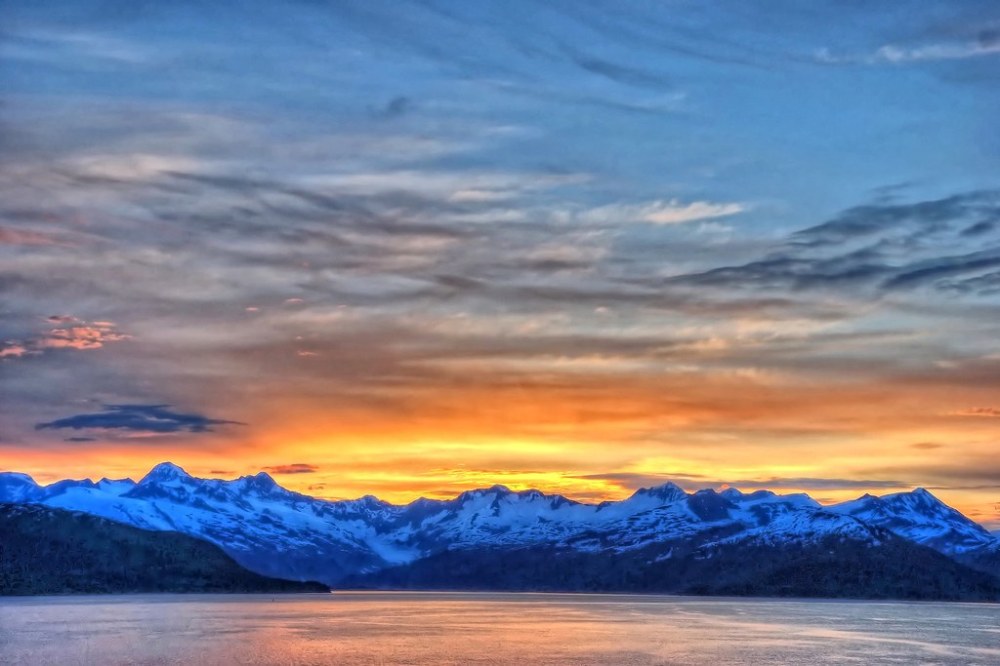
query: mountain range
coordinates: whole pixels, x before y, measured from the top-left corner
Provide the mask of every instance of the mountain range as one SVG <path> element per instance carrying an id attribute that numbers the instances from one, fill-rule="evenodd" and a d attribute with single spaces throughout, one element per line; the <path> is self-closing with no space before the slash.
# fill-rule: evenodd
<path id="1" fill-rule="evenodd" d="M 0 502 L 37 505 L 80 512 L 149 531 L 177 532 L 216 544 L 241 565 L 264 576 L 305 581 L 314 579 L 336 587 L 397 588 L 619 590 L 735 594 L 980 599 L 1000 599 L 1000 539 L 923 489 L 823 506 L 805 494 L 701 490 L 689 494 L 672 483 L 639 490 L 625 500 L 588 504 L 534 490 L 516 492 L 500 486 L 468 491 L 448 500 L 420 499 L 398 506 L 370 496 L 340 502 L 314 498 L 282 488 L 266 472 L 231 480 L 195 478 L 173 463 L 161 463 L 140 480 L 64 480 L 42 487 L 25 474 L 0 472 Z"/>
<path id="2" fill-rule="evenodd" d="M 152 532 L 84 513 L 32 504 L 0 504 L 0 595 L 178 592 L 225 593 L 242 592 L 269 593 L 305 592 L 329 592 L 329 587 L 318 583 L 282 580 L 253 573 L 240 566 L 219 547 L 200 539 L 174 532 Z"/>

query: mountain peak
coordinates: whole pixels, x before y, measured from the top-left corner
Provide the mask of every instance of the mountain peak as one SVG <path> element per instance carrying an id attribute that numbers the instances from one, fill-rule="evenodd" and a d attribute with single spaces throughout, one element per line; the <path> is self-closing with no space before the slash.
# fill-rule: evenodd
<path id="1" fill-rule="evenodd" d="M 633 493 L 630 499 L 648 497 L 664 501 L 666 503 L 680 500 L 687 497 L 687 493 L 674 482 L 668 482 L 664 484 L 647 488 L 641 488 Z"/>
<path id="2" fill-rule="evenodd" d="M 9 471 L 0 471 L 0 479 L 5 479 L 13 482 L 38 485 L 30 475 L 24 473 Z"/>
<path id="3" fill-rule="evenodd" d="M 895 507 L 905 507 L 909 510 L 933 516 L 943 515 L 955 511 L 936 496 L 924 488 L 918 487 L 911 491 L 887 495 L 882 498 L 887 505 Z"/>
<path id="4" fill-rule="evenodd" d="M 743 498 L 745 494 L 737 488 L 733 487 L 728 487 L 724 489 L 718 494 L 732 501 L 736 501 Z"/>
<path id="5" fill-rule="evenodd" d="M 147 484 L 151 482 L 167 482 L 167 481 L 188 479 L 192 478 L 185 470 L 171 462 L 162 462 L 153 467 L 143 478 L 139 484 Z"/>
<path id="6" fill-rule="evenodd" d="M 270 474 L 261 470 L 258 474 L 242 476 L 239 480 L 245 489 L 254 490 L 260 493 L 266 493 L 280 487 Z"/>
<path id="7" fill-rule="evenodd" d="M 34 499 L 41 493 L 41 489 L 38 485 L 29 475 L 16 472 L 0 472 L 0 502 L 28 501 Z"/>
<path id="8" fill-rule="evenodd" d="M 903 492 L 886 495 L 881 498 L 883 501 L 896 502 L 903 501 L 912 504 L 929 507 L 945 504 L 929 491 L 922 487 L 918 487 L 908 492 Z"/>
<path id="9" fill-rule="evenodd" d="M 455 501 L 462 502 L 472 499 L 483 497 L 489 495 L 496 495 L 498 498 L 511 496 L 515 493 L 505 486 L 500 484 L 496 484 L 487 488 L 479 488 L 466 491 L 463 492 L 455 498 Z"/>
<path id="10" fill-rule="evenodd" d="M 260 471 L 253 477 L 259 482 L 263 484 L 273 485 L 277 485 L 272 476 L 268 473 L 264 471 Z"/>
<path id="11" fill-rule="evenodd" d="M 736 503 L 749 502 L 756 502 L 780 497 L 775 492 L 764 489 L 760 489 L 745 493 L 734 487 L 728 487 L 719 492 L 719 496 Z M 800 498 L 809 499 L 807 494 L 793 494 L 781 496 L 782 499 L 795 499 Z"/>
<path id="12" fill-rule="evenodd" d="M 509 488 L 501 484 L 495 484 L 487 488 L 483 488 L 475 489 L 469 492 L 476 495 L 495 494 L 503 496 L 514 494 Z"/>
<path id="13" fill-rule="evenodd" d="M 369 514 L 380 512 L 394 509 L 393 505 L 386 502 L 371 494 L 368 494 L 355 499 L 340 501 L 340 506 L 344 508 L 348 508 L 352 511 L 356 511 Z M 413 503 L 410 506 L 418 505 L 420 504 Z"/>

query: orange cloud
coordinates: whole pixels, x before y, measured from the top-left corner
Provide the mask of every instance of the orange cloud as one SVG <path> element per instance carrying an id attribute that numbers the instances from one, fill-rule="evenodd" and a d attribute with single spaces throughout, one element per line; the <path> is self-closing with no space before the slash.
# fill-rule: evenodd
<path id="1" fill-rule="evenodd" d="M 0 358 L 18 358 L 26 355 L 41 353 L 45 350 L 54 349 L 92 350 L 101 348 L 110 343 L 130 339 L 129 335 L 118 332 L 113 322 L 101 321 L 88 323 L 70 315 L 54 315 L 46 318 L 49 323 L 58 323 L 58 326 L 50 329 L 37 337 L 25 340 L 7 340 L 0 348 Z"/>
<path id="2" fill-rule="evenodd" d="M 317 472 L 320 469 L 314 465 L 303 463 L 294 463 L 281 465 L 264 467 L 264 471 L 274 474 L 284 475 L 297 474 L 309 474 Z"/>
<path id="3" fill-rule="evenodd" d="M 57 245 L 62 244 L 52 235 L 40 232 L 17 229 L 6 227 L 0 227 L 0 245 L 48 246 Z"/>
<path id="4" fill-rule="evenodd" d="M 108 327 L 88 326 L 74 326 L 69 328 L 57 329 L 51 329 L 46 336 L 40 339 L 35 343 L 38 348 L 70 348 L 82 350 L 87 349 L 97 349 L 102 347 L 107 343 L 128 339 L 127 335 L 116 333 Z"/>
<path id="5" fill-rule="evenodd" d="M 956 416 L 984 417 L 989 418 L 1000 418 L 1000 408 L 992 407 L 978 407 L 948 413 L 951 415 Z"/>
<path id="6" fill-rule="evenodd" d="M 7 341 L 0 346 L 0 358 L 14 357 L 12 358 L 20 357 L 31 352 L 22 344 L 12 341 Z"/>

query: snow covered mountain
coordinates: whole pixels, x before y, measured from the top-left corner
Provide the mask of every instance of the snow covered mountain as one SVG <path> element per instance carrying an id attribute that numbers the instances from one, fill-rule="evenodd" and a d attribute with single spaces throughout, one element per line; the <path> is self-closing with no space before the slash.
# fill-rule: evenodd
<path id="1" fill-rule="evenodd" d="M 320 584 L 267 578 L 241 567 L 219 547 L 188 535 L 175 532 L 152 532 L 85 513 L 34 504 L 0 503 L 0 598 L 7 595 L 140 593 L 325 592 L 329 588 Z"/>
<path id="2" fill-rule="evenodd" d="M 589 554 L 655 553 L 661 559 L 680 547 L 710 553 L 735 546 L 778 547 L 815 544 L 831 539 L 878 546 L 891 535 L 957 558 L 972 552 L 990 568 L 996 559 L 979 555 L 1000 552 L 999 541 L 987 531 L 921 489 L 882 497 L 867 496 L 825 508 L 804 494 L 780 495 L 764 490 L 745 494 L 735 489 L 689 493 L 672 484 L 640 490 L 623 501 L 586 504 L 533 490 L 514 492 L 500 485 L 466 492 L 450 500 L 420 499 L 400 507 L 370 496 L 348 501 L 325 501 L 286 490 L 265 473 L 228 480 L 194 478 L 173 463 L 161 463 L 140 480 L 67 480 L 41 487 L 25 474 L 0 473 L 0 502 L 35 503 L 80 511 L 145 529 L 186 533 L 219 545 L 243 566 L 266 575 L 305 580 L 314 579 L 333 584 L 347 576 L 375 572 L 450 551 L 546 548 Z"/>
<path id="3" fill-rule="evenodd" d="M 346 502 L 324 502 L 280 488 L 266 472 L 230 481 L 194 478 L 172 463 L 161 463 L 137 483 L 130 480 L 62 481 L 44 487 L 24 488 L 20 484 L 12 487 L 18 494 L 0 495 L 0 501 L 38 502 L 53 507 L 77 510 L 149 530 L 176 531 L 207 540 L 220 546 L 242 565 L 252 570 L 303 580 L 336 578 L 343 572 L 367 570 L 393 563 L 394 558 L 379 556 L 372 523 L 383 504 L 368 499 Z"/>
<path id="4" fill-rule="evenodd" d="M 865 495 L 858 499 L 830 507 L 831 512 L 852 516 L 869 524 L 884 527 L 903 537 L 950 555 L 960 554 L 997 543 L 997 539 L 983 527 L 943 503 L 922 487 L 910 492 L 891 494 L 880 497 Z"/>

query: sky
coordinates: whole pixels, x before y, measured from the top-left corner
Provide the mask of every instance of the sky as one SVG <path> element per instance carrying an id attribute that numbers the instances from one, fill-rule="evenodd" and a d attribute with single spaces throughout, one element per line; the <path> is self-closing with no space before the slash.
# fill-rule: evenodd
<path id="1" fill-rule="evenodd" d="M 613 499 L 651 485 L 805 491 L 824 502 L 924 487 L 979 521 L 1000 528 L 1000 4 L 989 1 L 546 1 L 151 2 L 8 0 L 0 8 L 0 468 L 27 472 L 43 483 L 63 478 L 140 476 L 167 459 L 197 475 L 229 478 L 266 469 L 284 486 L 321 497 L 443 498 L 480 486 L 535 487 L 584 500 Z"/>

